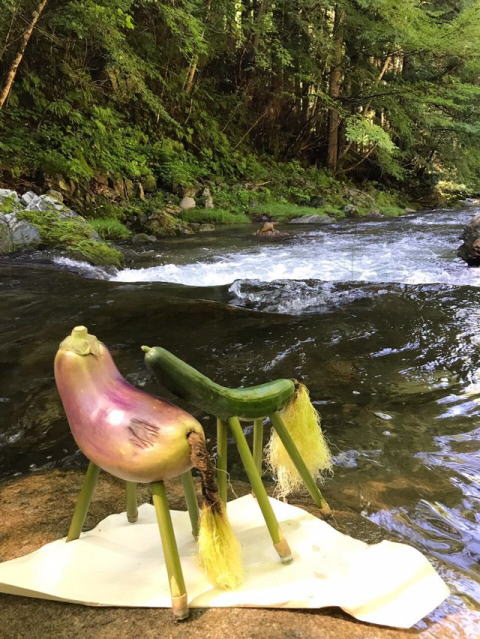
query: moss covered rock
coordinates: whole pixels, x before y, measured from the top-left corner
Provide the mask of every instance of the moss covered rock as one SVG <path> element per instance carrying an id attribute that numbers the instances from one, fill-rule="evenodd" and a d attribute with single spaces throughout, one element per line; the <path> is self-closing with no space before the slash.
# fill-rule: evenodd
<path id="1" fill-rule="evenodd" d="M 123 260 L 122 252 L 97 239 L 98 236 L 95 231 L 85 219 L 71 211 L 66 212 L 55 209 L 42 210 L 24 210 L 17 213 L 18 219 L 26 221 L 38 229 L 40 237 L 40 245 L 44 247 L 61 249 L 65 250 L 74 257 L 85 260 L 92 264 L 106 266 L 120 266 Z"/>

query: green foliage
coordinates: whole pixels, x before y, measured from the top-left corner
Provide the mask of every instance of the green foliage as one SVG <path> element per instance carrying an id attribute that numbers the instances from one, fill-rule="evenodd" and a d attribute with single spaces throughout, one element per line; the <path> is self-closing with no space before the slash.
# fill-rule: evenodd
<path id="1" fill-rule="evenodd" d="M 268 2 L 177 0 L 72 0 L 48 4 L 31 36 L 8 100 L 0 114 L 0 178 L 7 182 L 34 181 L 41 187 L 59 174 L 81 184 L 85 192 L 97 174 L 140 182 L 156 184 L 178 197 L 183 189 L 208 183 L 214 187 L 217 206 L 241 213 L 273 199 L 308 207 L 311 196 L 326 198 L 336 209 L 342 206 L 342 184 L 322 168 L 327 160 L 328 124 L 333 112 L 339 114 L 339 159 L 336 177 L 346 175 L 355 180 L 374 179 L 405 188 L 451 179 L 472 189 L 480 187 L 479 73 L 480 0 L 452 3 L 415 0 L 345 0 L 340 3 L 306 0 Z M 6 79 L 32 6 L 24 0 L 0 0 L 0 79 Z M 337 96 L 330 85 L 331 71 L 337 67 L 341 78 Z M 342 18 L 339 25 L 334 20 L 336 11 Z M 243 184 L 236 190 L 227 184 Z"/>
<path id="2" fill-rule="evenodd" d="M 318 208 L 303 206 L 299 206 L 295 204 L 286 202 L 276 202 L 272 201 L 258 206 L 258 208 L 254 211 L 259 214 L 264 214 L 269 216 L 274 220 L 281 222 L 298 217 L 314 215 L 325 215 L 327 214 L 323 208 Z M 330 209 L 332 212 L 336 210 L 332 207 Z"/>
<path id="3" fill-rule="evenodd" d="M 239 213 L 233 213 L 230 211 L 222 209 L 203 209 L 195 208 L 183 212 L 181 216 L 182 220 L 189 223 L 208 223 L 225 225 L 228 224 L 242 224 L 251 222 L 245 214 Z"/>
<path id="4" fill-rule="evenodd" d="M 74 218 L 61 218 L 57 211 L 32 211 L 24 210 L 17 214 L 18 218 L 28 221 L 39 229 L 42 245 L 46 247 L 66 249 L 71 253 L 94 264 L 121 266 L 123 255 L 117 250 L 100 241 L 95 240 L 93 229 L 85 220 Z"/>
<path id="5" fill-rule="evenodd" d="M 345 132 L 346 138 L 349 142 L 353 142 L 361 145 L 367 147 L 372 145 L 387 153 L 393 153 L 396 148 L 389 134 L 380 126 L 374 123 L 368 118 L 357 115 L 346 118 L 345 125 Z"/>
<path id="6" fill-rule="evenodd" d="M 77 242 L 77 243 L 67 246 L 71 253 L 80 257 L 95 265 L 121 267 L 123 262 L 123 256 L 121 252 L 105 243 L 93 240 L 85 239 Z"/>
<path id="7" fill-rule="evenodd" d="M 95 231 L 99 234 L 101 238 L 109 240 L 127 240 L 131 235 L 131 231 L 121 222 L 115 218 L 98 218 L 90 221 L 90 224 Z"/>
<path id="8" fill-rule="evenodd" d="M 5 214 L 9 214 L 17 211 L 22 208 L 18 203 L 14 195 L 9 195 L 11 196 L 3 197 L 0 201 L 0 213 Z"/>

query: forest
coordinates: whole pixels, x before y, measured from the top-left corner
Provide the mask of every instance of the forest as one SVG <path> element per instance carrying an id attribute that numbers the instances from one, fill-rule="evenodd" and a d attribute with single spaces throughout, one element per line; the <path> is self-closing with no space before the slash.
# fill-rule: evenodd
<path id="1" fill-rule="evenodd" d="M 59 184 L 74 190 L 78 187 L 92 198 L 120 178 L 132 190 L 140 182 L 142 192 L 160 189 L 170 194 L 201 185 L 241 184 L 283 192 L 299 205 L 308 203 L 313 193 L 334 187 L 337 181 L 367 182 L 407 193 L 411 199 L 435 203 L 434 191 L 446 197 L 478 191 L 480 162 L 478 109 L 480 102 L 480 0 L 343 0 L 167 0 L 0 0 L 0 181 L 12 188 Z"/>

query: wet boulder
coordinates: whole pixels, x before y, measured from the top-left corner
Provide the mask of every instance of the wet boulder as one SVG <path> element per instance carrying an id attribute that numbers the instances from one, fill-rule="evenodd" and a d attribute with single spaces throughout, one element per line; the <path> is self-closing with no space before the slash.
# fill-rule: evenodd
<path id="1" fill-rule="evenodd" d="M 460 239 L 462 239 L 463 243 L 457 251 L 457 255 L 465 261 L 470 266 L 480 266 L 480 215 L 476 215 L 464 229 Z"/>
<path id="2" fill-rule="evenodd" d="M 330 223 L 334 221 L 331 217 L 323 215 L 307 215 L 294 218 L 289 221 L 289 224 L 325 224 Z"/>

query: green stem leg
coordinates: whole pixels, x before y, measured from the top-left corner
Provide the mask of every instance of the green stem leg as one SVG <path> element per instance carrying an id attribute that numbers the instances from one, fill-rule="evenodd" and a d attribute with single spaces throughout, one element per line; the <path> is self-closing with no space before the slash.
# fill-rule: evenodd
<path id="1" fill-rule="evenodd" d="M 284 446 L 303 480 L 314 502 L 325 516 L 331 514 L 331 510 L 327 502 L 320 491 L 314 479 L 306 466 L 304 461 L 287 429 L 283 420 L 280 414 L 277 411 L 270 416 L 271 422 Z"/>
<path id="2" fill-rule="evenodd" d="M 291 551 L 286 540 L 283 536 L 273 510 L 264 486 L 239 421 L 237 417 L 233 417 L 229 419 L 229 424 L 235 439 L 240 455 L 240 456 L 258 503 L 260 507 L 274 545 L 283 563 L 289 563 L 292 559 Z"/>
<path id="3" fill-rule="evenodd" d="M 228 428 L 226 423 L 217 417 L 217 457 L 216 461 L 218 490 L 220 497 L 225 504 L 227 501 L 228 461 L 227 454 L 227 442 Z"/>
<path id="4" fill-rule="evenodd" d="M 188 471 L 181 475 L 182 482 L 188 511 L 191 523 L 192 530 L 192 534 L 195 540 L 198 539 L 199 531 L 199 509 L 193 478 L 191 471 Z"/>
<path id="5" fill-rule="evenodd" d="M 80 493 L 78 497 L 73 516 L 70 525 L 66 541 L 69 542 L 73 540 L 78 539 L 82 530 L 89 507 L 92 495 L 96 485 L 100 468 L 90 461 Z"/>
<path id="6" fill-rule="evenodd" d="M 264 435 L 263 419 L 257 419 L 254 421 L 253 438 L 253 457 L 255 464 L 260 476 L 262 476 L 263 445 L 263 433 Z"/>
<path id="7" fill-rule="evenodd" d="M 138 485 L 134 482 L 126 481 L 127 507 L 127 518 L 130 523 L 135 523 L 138 519 L 137 497 L 136 490 Z"/>
<path id="8" fill-rule="evenodd" d="M 187 594 L 177 546 L 164 484 L 162 480 L 151 484 L 152 495 L 160 533 L 169 582 L 172 601 L 172 608 L 174 616 L 178 619 L 185 619 L 189 614 Z"/>

